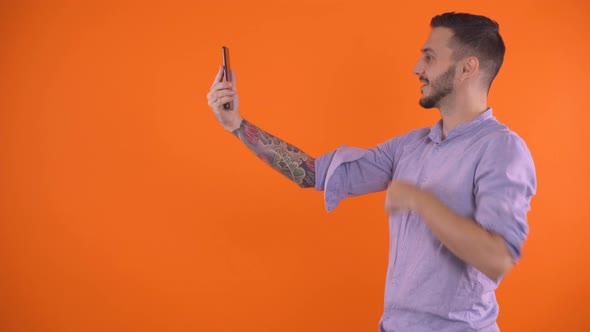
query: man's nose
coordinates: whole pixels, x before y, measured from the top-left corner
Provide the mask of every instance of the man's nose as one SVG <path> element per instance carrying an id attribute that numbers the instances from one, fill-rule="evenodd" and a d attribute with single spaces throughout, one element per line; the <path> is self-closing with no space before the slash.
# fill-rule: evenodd
<path id="1" fill-rule="evenodd" d="M 413 72 L 415 75 L 419 76 L 423 76 L 424 71 L 424 67 L 421 60 L 418 60 L 414 67 Z"/>

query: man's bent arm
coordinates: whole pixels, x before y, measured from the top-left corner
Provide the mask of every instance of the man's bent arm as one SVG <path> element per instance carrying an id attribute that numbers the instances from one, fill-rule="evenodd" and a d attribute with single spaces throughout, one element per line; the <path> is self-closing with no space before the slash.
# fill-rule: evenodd
<path id="1" fill-rule="evenodd" d="M 416 210 L 433 233 L 445 246 L 459 258 L 475 267 L 491 279 L 498 280 L 508 272 L 513 264 L 512 256 L 502 236 L 485 229 L 474 220 L 463 217 L 455 213 L 429 192 L 425 192 L 417 197 Z"/>
<path id="2" fill-rule="evenodd" d="M 315 159 L 294 146 L 258 128 L 244 119 L 242 119 L 240 126 L 231 132 L 239 139 L 254 153 L 264 162 L 303 188 L 315 187 Z"/>

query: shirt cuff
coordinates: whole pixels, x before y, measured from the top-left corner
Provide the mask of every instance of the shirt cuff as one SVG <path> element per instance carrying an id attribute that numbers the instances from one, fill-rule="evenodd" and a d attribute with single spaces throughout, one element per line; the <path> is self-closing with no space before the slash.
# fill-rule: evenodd
<path id="1" fill-rule="evenodd" d="M 336 150 L 321 156 L 315 160 L 316 176 L 316 182 L 315 189 L 319 191 L 324 190 L 324 201 L 327 212 L 334 210 L 341 200 L 347 196 L 347 193 L 344 189 L 344 184 L 346 173 L 344 172 L 340 176 L 336 176 L 338 167 L 343 164 L 361 159 L 365 155 L 366 151 L 362 149 L 350 147 L 342 146 Z"/>

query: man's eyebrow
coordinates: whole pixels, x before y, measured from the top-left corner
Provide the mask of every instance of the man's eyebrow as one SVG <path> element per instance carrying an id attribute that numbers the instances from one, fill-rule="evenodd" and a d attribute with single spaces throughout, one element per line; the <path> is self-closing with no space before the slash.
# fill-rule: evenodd
<path id="1" fill-rule="evenodd" d="M 422 48 L 421 51 L 423 53 L 429 52 L 435 54 L 436 56 L 436 52 L 433 49 L 429 47 L 424 47 L 426 48 Z"/>

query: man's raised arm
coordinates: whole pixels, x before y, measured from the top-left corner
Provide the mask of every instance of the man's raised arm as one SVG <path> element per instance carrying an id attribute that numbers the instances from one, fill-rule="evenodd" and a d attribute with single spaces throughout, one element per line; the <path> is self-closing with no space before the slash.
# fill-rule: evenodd
<path id="1" fill-rule="evenodd" d="M 314 187 L 315 183 L 315 169 L 314 165 L 315 159 L 294 146 L 260 129 L 242 118 L 239 112 L 239 101 L 236 88 L 235 75 L 232 70 L 233 82 L 222 82 L 223 70 L 221 66 L 207 95 L 208 103 L 222 127 L 231 132 L 264 162 L 272 167 L 303 188 Z M 229 110 L 223 108 L 227 102 L 232 106 Z"/>

